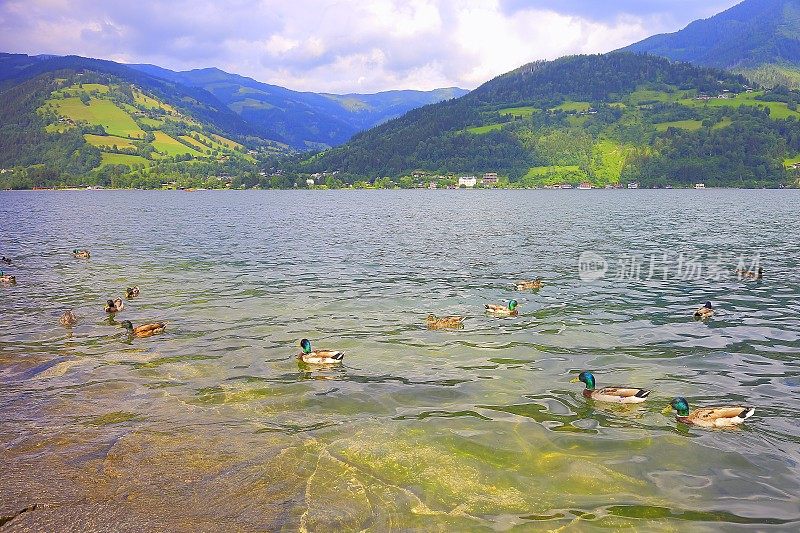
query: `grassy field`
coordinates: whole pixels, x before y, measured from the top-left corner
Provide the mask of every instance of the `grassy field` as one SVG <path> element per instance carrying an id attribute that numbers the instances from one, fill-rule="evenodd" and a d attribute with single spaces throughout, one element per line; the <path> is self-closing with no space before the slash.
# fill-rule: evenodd
<path id="1" fill-rule="evenodd" d="M 464 131 L 474 134 L 478 135 L 482 135 L 493 131 L 497 131 L 501 129 L 505 124 L 492 124 L 488 125 L 468 128 Z"/>
<path id="2" fill-rule="evenodd" d="M 567 112 L 586 112 L 591 108 L 591 104 L 588 102 L 573 102 L 570 101 L 562 103 L 562 104 L 551 109 L 551 111 L 559 110 Z"/>
<path id="3" fill-rule="evenodd" d="M 189 154 L 195 157 L 202 157 L 205 155 L 198 151 L 190 148 L 179 142 L 179 141 L 160 131 L 153 132 L 156 139 L 152 143 L 152 144 L 156 151 L 160 153 L 163 156 L 174 157 L 172 156 Z"/>
<path id="4" fill-rule="evenodd" d="M 77 122 L 82 121 L 92 125 L 101 125 L 109 135 L 124 137 L 144 138 L 145 133 L 139 127 L 130 115 L 109 100 L 92 98 L 88 106 L 82 103 L 80 99 L 76 97 L 48 100 L 56 109 L 58 113 Z"/>
<path id="5" fill-rule="evenodd" d="M 732 119 L 728 117 L 724 117 L 721 121 L 713 126 L 712 129 L 721 129 L 729 126 L 733 123 Z"/>
<path id="6" fill-rule="evenodd" d="M 715 98 L 707 101 L 703 101 L 692 99 L 682 99 L 677 102 L 692 107 L 738 107 L 742 105 L 752 106 L 765 107 L 770 109 L 770 117 L 774 119 L 784 119 L 793 116 L 800 119 L 800 112 L 789 110 L 787 104 L 780 102 L 768 102 L 756 100 L 756 96 L 762 95 L 764 92 L 753 92 L 749 93 L 742 93 L 726 99 L 721 99 Z"/>
<path id="7" fill-rule="evenodd" d="M 696 120 L 683 120 L 679 121 L 675 121 L 659 123 L 655 124 L 656 130 L 662 132 L 666 131 L 670 128 L 678 128 L 692 131 L 699 130 L 702 126 L 702 121 Z"/>
<path id="8" fill-rule="evenodd" d="M 73 85 L 60 90 L 53 93 L 54 96 L 78 96 L 84 93 L 89 94 L 93 92 L 100 94 L 107 94 L 110 90 L 109 86 L 102 84 L 96 84 L 89 83 L 80 85 Z"/>
<path id="9" fill-rule="evenodd" d="M 581 172 L 580 167 L 576 165 L 572 166 L 545 166 L 531 167 L 525 175 L 524 177 L 539 177 L 554 173 L 558 173 Z"/>
<path id="10" fill-rule="evenodd" d="M 583 126 L 585 122 L 589 119 L 589 115 L 569 115 L 567 118 L 568 123 L 572 126 Z"/>
<path id="11" fill-rule="evenodd" d="M 210 148 L 204 145 L 200 142 L 188 135 L 183 135 L 179 137 L 179 138 L 187 142 L 198 149 L 200 151 L 204 153 Z"/>
<path id="12" fill-rule="evenodd" d="M 593 150 L 595 165 L 592 169 L 593 181 L 598 184 L 611 184 L 618 183 L 626 160 L 628 156 L 631 152 L 632 148 L 610 140 L 602 140 L 594 145 Z"/>
<path id="13" fill-rule="evenodd" d="M 140 156 L 114 153 L 101 153 L 101 162 L 100 166 L 111 165 L 111 164 L 118 165 L 126 165 L 131 166 L 135 164 L 142 164 L 147 165 L 151 163 L 150 161 Z"/>
<path id="14" fill-rule="evenodd" d="M 524 107 L 518 107 L 506 108 L 498 110 L 498 114 L 506 116 L 515 116 L 525 118 L 529 117 L 533 114 L 540 111 L 540 110 L 531 106 L 526 106 Z"/>
<path id="15" fill-rule="evenodd" d="M 632 106 L 636 106 L 656 102 L 665 103 L 677 101 L 685 95 L 680 92 L 673 92 L 659 91 L 640 88 L 630 94 L 627 100 Z"/>
<path id="16" fill-rule="evenodd" d="M 135 148 L 135 145 L 133 144 L 127 139 L 121 137 L 109 136 L 104 136 L 89 134 L 84 134 L 84 137 L 90 145 L 98 147 L 105 147 L 112 148 L 115 144 L 119 149 L 128 148 Z"/>
<path id="17" fill-rule="evenodd" d="M 240 149 L 244 148 L 243 145 L 219 135 L 211 133 L 209 135 L 212 139 L 225 147 L 229 149 Z"/>
<path id="18" fill-rule="evenodd" d="M 140 91 L 134 89 L 133 94 L 135 103 L 143 106 L 149 109 L 162 109 L 169 113 L 176 113 L 175 109 L 167 104 L 166 104 L 154 99 Z"/>

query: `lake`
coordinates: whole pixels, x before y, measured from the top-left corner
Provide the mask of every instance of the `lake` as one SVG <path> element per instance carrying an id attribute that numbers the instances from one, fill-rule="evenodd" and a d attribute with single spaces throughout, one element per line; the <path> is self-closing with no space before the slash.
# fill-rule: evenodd
<path id="1" fill-rule="evenodd" d="M 796 530 L 800 527 L 800 245 L 800 191 L 691 190 L 647 191 L 152 191 L 0 192 L 0 254 L 12 257 L 16 286 L 0 286 L 0 522 L 14 530 L 296 530 L 585 530 L 630 527 L 645 531 Z M 692 407 L 732 404 L 757 407 L 741 429 L 705 430 L 683 426 L 661 411 L 674 396 L 685 396 Z M 569 383 L 582 370 L 594 371 L 599 386 L 626 385 L 654 389 L 646 404 L 618 407 L 584 399 L 581 384 Z M 345 350 L 342 368 L 301 368 L 295 357 L 304 336 L 316 347 Z M 164 335 L 130 340 L 118 323 L 168 322 Z M 135 284 L 142 290 L 113 320 L 105 316 L 103 303 Z M 427 330 L 427 314 L 467 316 L 462 330 Z M 484 303 L 503 303 L 518 299 L 520 316 L 496 319 L 483 313 Z M 735 267 L 764 267 L 764 281 L 747 283 L 733 276 Z M 540 276 L 546 283 L 538 292 L 514 292 L 512 281 Z M 694 321 L 692 312 L 712 300 L 717 314 L 706 322 Z M 58 317 L 70 307 L 81 320 L 72 330 L 59 326 Z M 90 260 L 73 259 L 73 248 L 91 249 Z"/>

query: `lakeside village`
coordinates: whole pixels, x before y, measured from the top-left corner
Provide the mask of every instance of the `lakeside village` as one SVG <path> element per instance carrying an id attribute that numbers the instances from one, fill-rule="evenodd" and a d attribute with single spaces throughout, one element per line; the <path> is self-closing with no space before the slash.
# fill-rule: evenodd
<path id="1" fill-rule="evenodd" d="M 373 182 L 359 180 L 349 185 L 338 178 L 339 171 L 318 173 L 296 179 L 293 187 L 262 187 L 258 185 L 247 187 L 234 177 L 229 175 L 210 176 L 206 183 L 206 187 L 182 187 L 175 181 L 162 183 L 160 190 L 180 190 L 188 192 L 225 189 L 231 190 L 258 190 L 270 188 L 324 190 L 349 189 L 426 189 L 430 190 L 445 189 L 530 189 L 564 190 L 575 189 L 581 190 L 602 189 L 640 189 L 639 184 L 634 182 L 625 184 L 621 183 L 598 186 L 588 182 L 583 182 L 576 186 L 569 183 L 553 184 L 531 187 L 524 187 L 519 184 L 510 182 L 506 176 L 500 176 L 494 172 L 487 172 L 480 177 L 472 175 L 443 175 L 422 171 L 417 171 L 408 176 L 403 176 L 396 180 L 389 177 L 376 178 Z M 97 190 L 114 189 L 111 187 L 85 185 L 76 187 L 34 187 L 33 190 Z M 268 179 L 273 178 L 287 178 L 278 170 L 270 174 L 263 171 L 259 173 L 260 177 Z M 699 182 L 688 188 L 705 189 L 705 184 Z M 0 169 L 0 173 L 7 173 L 10 169 Z M 674 189 L 672 185 L 667 185 L 664 189 Z M 800 170 L 800 162 L 796 165 Z"/>

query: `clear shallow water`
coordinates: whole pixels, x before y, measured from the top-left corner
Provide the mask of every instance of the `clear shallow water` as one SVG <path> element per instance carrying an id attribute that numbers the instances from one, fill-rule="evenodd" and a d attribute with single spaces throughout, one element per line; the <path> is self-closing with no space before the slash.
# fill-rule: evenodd
<path id="1" fill-rule="evenodd" d="M 9 530 L 83 528 L 89 529 L 252 530 L 301 529 L 584 530 L 626 526 L 649 531 L 796 530 L 800 525 L 800 317 L 800 224 L 798 191 L 450 191 L 212 192 L 0 192 L 0 254 L 14 257 L 18 285 L 0 288 L 0 516 Z M 681 427 L 660 411 L 674 395 L 685 395 L 693 406 L 733 403 L 754 404 L 757 413 L 742 430 L 708 431 Z M 637 408 L 588 403 L 570 379 L 582 369 L 593 369 L 600 385 L 635 385 L 655 389 L 650 401 Z M 129 342 L 104 314 L 102 303 L 135 283 L 143 289 L 116 320 L 169 322 L 165 335 Z M 308 372 L 294 358 L 301 337 L 347 352 L 343 368 Z M 662 268 L 677 269 L 680 252 L 708 266 L 717 260 L 726 274 L 720 279 L 685 279 Z M 644 260 L 641 277 L 647 277 L 650 256 L 665 254 L 655 280 L 613 279 L 634 253 Z M 590 249 L 610 262 L 605 280 L 580 281 L 577 258 Z M 740 254 L 747 258 L 760 252 L 766 280 L 744 284 L 731 275 Z M 463 331 L 427 331 L 423 319 L 428 313 L 468 315 Z M 481 306 L 514 296 L 520 303 L 520 316 L 511 320 L 484 316 Z M 535 293 L 513 293 L 512 280 L 544 276 L 546 287 Z M 706 324 L 692 320 L 690 312 L 708 299 L 718 306 L 717 316 Z M 70 331 L 57 324 L 65 307 L 74 309 L 81 322 Z M 90 261 L 75 261 L 68 252 L 78 246 L 93 251 Z"/>

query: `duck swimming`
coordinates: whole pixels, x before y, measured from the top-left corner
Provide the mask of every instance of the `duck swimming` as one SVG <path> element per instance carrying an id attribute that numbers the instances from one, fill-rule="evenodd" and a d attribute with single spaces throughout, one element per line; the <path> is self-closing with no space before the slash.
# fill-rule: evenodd
<path id="1" fill-rule="evenodd" d="M 533 280 L 526 280 L 520 281 L 515 283 L 515 288 L 520 291 L 533 290 L 539 290 L 543 285 L 542 278 L 538 277 Z"/>
<path id="2" fill-rule="evenodd" d="M 12 260 L 11 259 L 4 256 L 0 259 L 1 262 L 5 264 L 10 265 L 12 264 Z"/>
<path id="3" fill-rule="evenodd" d="M 754 414 L 755 409 L 751 407 L 731 406 L 727 406 L 704 408 L 700 408 L 690 412 L 688 403 L 685 398 L 679 397 L 675 397 L 672 401 L 664 410 L 665 415 L 673 409 L 677 410 L 676 420 L 685 424 L 708 428 L 719 428 L 732 427 L 740 425 L 748 418 Z"/>
<path id="4" fill-rule="evenodd" d="M 74 249 L 72 253 L 75 258 L 82 259 L 89 259 L 90 257 L 90 252 L 87 250 L 82 250 Z"/>
<path id="5" fill-rule="evenodd" d="M 582 395 L 587 398 L 602 402 L 631 404 L 644 402 L 650 394 L 650 390 L 638 388 L 620 387 L 607 387 L 600 389 L 595 389 L 595 379 L 592 373 L 587 371 L 582 371 L 578 377 L 572 379 L 571 383 L 582 382 L 586 385 Z"/>
<path id="6" fill-rule="evenodd" d="M 121 326 L 127 330 L 130 335 L 139 338 L 145 338 L 164 332 L 167 324 L 163 322 L 157 322 L 144 324 L 134 328 L 131 322 L 126 320 L 121 323 Z"/>
<path id="7" fill-rule="evenodd" d="M 72 311 L 72 309 L 67 309 L 64 313 L 58 320 L 58 323 L 64 326 L 69 327 L 73 326 L 78 323 L 78 319 Z"/>
<path id="8" fill-rule="evenodd" d="M 439 329 L 458 328 L 463 327 L 463 322 L 465 317 L 456 315 L 439 317 L 430 313 L 426 319 L 426 326 L 430 329 Z"/>
<path id="9" fill-rule="evenodd" d="M 0 283 L 9 284 L 15 284 L 16 280 L 15 276 L 10 275 L 6 274 L 2 271 L 0 271 Z"/>
<path id="10" fill-rule="evenodd" d="M 345 352 L 329 350 L 312 350 L 310 341 L 307 339 L 302 339 L 300 343 L 302 351 L 297 357 L 302 363 L 312 364 L 327 365 L 338 364 L 342 362 Z"/>
<path id="11" fill-rule="evenodd" d="M 485 304 L 486 313 L 487 312 L 497 316 L 517 316 L 518 312 L 517 310 L 518 302 L 513 299 L 508 302 L 507 306 L 500 305 L 494 304 Z"/>
<path id="12" fill-rule="evenodd" d="M 105 311 L 112 314 L 121 311 L 124 307 L 124 303 L 121 298 L 117 298 L 113 300 L 108 299 L 105 307 Z"/>
<path id="13" fill-rule="evenodd" d="M 140 290 L 138 286 L 133 286 L 135 287 L 130 287 L 126 288 L 126 298 L 130 299 L 133 298 L 138 297 L 140 293 Z"/>
<path id="14" fill-rule="evenodd" d="M 704 304 L 704 305 L 694 312 L 694 317 L 701 319 L 705 319 L 709 318 L 713 315 L 715 311 L 710 301 Z"/>
<path id="15" fill-rule="evenodd" d="M 738 269 L 734 272 L 740 280 L 759 280 L 763 279 L 763 268 L 760 266 L 756 272 L 743 269 Z"/>

